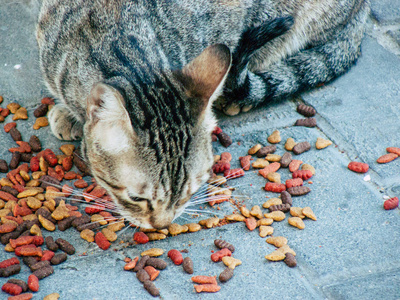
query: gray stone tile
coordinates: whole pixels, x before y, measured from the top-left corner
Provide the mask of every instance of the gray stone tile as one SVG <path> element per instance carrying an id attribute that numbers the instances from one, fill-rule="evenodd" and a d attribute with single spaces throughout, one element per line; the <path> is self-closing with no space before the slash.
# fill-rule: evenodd
<path id="1" fill-rule="evenodd" d="M 385 24 L 392 23 L 400 21 L 400 2 L 397 0 L 371 0 L 371 9 L 372 13 L 380 23 Z"/>

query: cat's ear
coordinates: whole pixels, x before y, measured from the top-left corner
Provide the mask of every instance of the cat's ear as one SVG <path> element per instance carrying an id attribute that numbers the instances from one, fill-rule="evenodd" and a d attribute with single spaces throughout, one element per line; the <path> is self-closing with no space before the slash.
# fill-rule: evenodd
<path id="1" fill-rule="evenodd" d="M 125 108 L 125 102 L 123 97 L 119 91 L 113 87 L 104 83 L 96 83 L 93 87 L 87 99 L 86 107 L 87 111 L 88 124 L 91 128 L 93 137 L 97 139 L 104 148 L 109 151 L 119 151 L 129 147 L 129 142 L 135 135 L 130 120 L 129 116 Z"/>
<path id="2" fill-rule="evenodd" d="M 221 91 L 223 83 L 227 76 L 231 63 L 231 53 L 228 47 L 222 44 L 216 44 L 208 47 L 198 56 L 174 74 L 183 85 L 188 96 L 193 101 L 199 102 L 192 104 L 198 109 L 203 110 L 212 105 L 213 100 L 215 100 Z"/>

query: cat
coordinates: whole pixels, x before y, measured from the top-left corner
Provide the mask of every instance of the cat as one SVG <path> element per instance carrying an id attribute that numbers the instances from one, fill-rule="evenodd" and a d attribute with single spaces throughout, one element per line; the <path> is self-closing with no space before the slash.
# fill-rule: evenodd
<path id="1" fill-rule="evenodd" d="M 122 215 L 134 224 L 146 228 L 164 228 L 182 213 L 190 198 L 209 177 L 213 162 L 211 133 L 216 124 L 213 105 L 229 115 L 246 112 L 273 99 L 281 99 L 330 81 L 350 68 L 360 54 L 360 46 L 369 9 L 369 1 L 359 0 L 198 0 L 194 1 L 182 0 L 73 0 L 67 1 L 43 0 L 36 32 L 40 57 L 40 65 L 46 85 L 58 102 L 49 113 L 49 120 L 52 132 L 60 139 L 69 140 L 81 139 L 82 155 L 88 164 L 95 179 L 112 196 Z"/>

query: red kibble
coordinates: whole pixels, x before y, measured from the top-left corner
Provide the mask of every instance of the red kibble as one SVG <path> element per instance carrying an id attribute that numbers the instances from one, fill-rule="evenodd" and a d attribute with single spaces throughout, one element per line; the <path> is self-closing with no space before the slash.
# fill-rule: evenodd
<path id="1" fill-rule="evenodd" d="M 183 259 L 182 255 L 179 251 L 175 249 L 171 249 L 168 253 L 168 257 L 172 260 L 175 265 L 181 265 L 183 261 Z"/>
<path id="2" fill-rule="evenodd" d="M 88 183 L 84 180 L 83 179 L 79 179 L 74 182 L 74 186 L 77 188 L 84 188 L 88 187 Z"/>
<path id="3" fill-rule="evenodd" d="M 34 172 L 39 171 L 40 167 L 39 163 L 40 161 L 38 160 L 40 159 L 35 156 L 31 158 L 30 163 L 30 168 L 32 172 Z"/>
<path id="4" fill-rule="evenodd" d="M 230 163 L 228 161 L 224 160 L 221 160 L 219 161 L 213 165 L 212 169 L 214 173 L 222 173 L 230 169 Z"/>
<path id="5" fill-rule="evenodd" d="M 144 269 L 148 274 L 150 276 L 150 280 L 153 281 L 157 278 L 160 273 L 160 271 L 156 269 L 152 266 L 148 266 L 144 267 Z"/>
<path id="6" fill-rule="evenodd" d="M 6 124 L 5 123 L 4 128 L 5 132 L 8 133 L 12 128 L 16 127 L 17 124 L 15 122 L 11 122 Z"/>
<path id="7" fill-rule="evenodd" d="M 220 159 L 222 161 L 226 161 L 230 162 L 232 159 L 232 155 L 228 152 L 223 152 L 222 154 L 221 152 Z"/>
<path id="8" fill-rule="evenodd" d="M 399 157 L 400 155 L 400 148 L 396 147 L 390 147 L 386 148 L 386 150 L 387 152 L 397 154 Z"/>
<path id="9" fill-rule="evenodd" d="M 299 186 L 303 185 L 303 179 L 299 178 L 292 178 L 294 179 L 289 179 L 285 181 L 286 188 L 294 187 L 295 186 Z"/>
<path id="10" fill-rule="evenodd" d="M 50 176 L 57 179 L 58 181 L 62 181 L 63 179 L 63 174 L 58 173 L 51 167 L 49 167 L 47 173 Z"/>
<path id="11" fill-rule="evenodd" d="M 0 115 L 4 117 L 4 118 L 8 116 L 10 114 L 10 110 L 7 108 L 3 108 L 0 113 Z"/>
<path id="12" fill-rule="evenodd" d="M 22 293 L 24 294 L 20 294 L 15 296 L 11 296 L 6 299 L 8 300 L 29 300 L 33 298 L 33 294 L 31 293 Z"/>
<path id="13" fill-rule="evenodd" d="M 73 180 L 77 178 L 77 174 L 75 172 L 71 171 L 70 171 L 66 173 L 65 172 L 64 179 L 69 180 Z"/>
<path id="14" fill-rule="evenodd" d="M 217 292 L 222 288 L 216 284 L 201 284 L 199 285 L 194 285 L 194 287 L 197 293 L 204 292 Z"/>
<path id="15" fill-rule="evenodd" d="M 203 284 L 217 284 L 216 277 L 217 276 L 208 276 L 202 275 L 199 275 L 191 277 L 191 279 L 194 283 Z"/>
<path id="16" fill-rule="evenodd" d="M 103 250 L 107 250 L 110 246 L 111 245 L 109 241 L 107 239 L 102 232 L 97 232 L 95 236 L 95 241 L 98 246 Z"/>
<path id="17" fill-rule="evenodd" d="M 280 193 L 286 190 L 286 185 L 282 183 L 268 182 L 267 182 L 264 189 L 267 191 L 278 193 Z"/>
<path id="18" fill-rule="evenodd" d="M 2 287 L 2 291 L 3 291 L 11 295 L 18 295 L 22 293 L 22 287 L 19 286 L 19 285 L 11 283 L 5 283 Z"/>
<path id="19" fill-rule="evenodd" d="M 386 154 L 382 156 L 377 159 L 377 162 L 382 164 L 390 162 L 397 158 L 398 158 L 399 155 L 395 153 L 389 153 L 387 154 Z"/>
<path id="20" fill-rule="evenodd" d="M 292 172 L 297 171 L 302 163 L 304 162 L 300 160 L 293 159 L 289 164 L 289 171 Z"/>
<path id="21" fill-rule="evenodd" d="M 383 206 L 385 210 L 389 210 L 397 208 L 399 205 L 399 201 L 398 197 L 395 197 L 391 198 L 385 201 Z"/>
<path id="22" fill-rule="evenodd" d="M 43 99 L 42 97 L 41 104 L 50 105 L 54 105 L 55 103 L 53 98 L 48 97 L 44 97 Z"/>
<path id="23" fill-rule="evenodd" d="M 33 274 L 31 274 L 28 278 L 28 286 L 31 291 L 36 292 L 39 290 L 39 280 L 37 276 Z"/>
<path id="24" fill-rule="evenodd" d="M 41 261 L 45 261 L 46 260 L 50 261 L 55 255 L 55 253 L 53 251 L 49 250 L 45 250 L 44 252 L 43 250 L 43 255 L 41 259 Z"/>
<path id="25" fill-rule="evenodd" d="M 51 167 L 57 165 L 58 161 L 56 156 L 52 150 L 50 149 L 45 149 L 43 153 L 43 155 L 44 159 L 48 162 Z"/>
<path id="26" fill-rule="evenodd" d="M 10 245 L 14 248 L 16 248 L 20 246 L 31 244 L 34 244 L 35 246 L 39 246 L 43 244 L 44 242 L 44 238 L 40 236 L 22 236 L 15 239 L 10 239 L 9 241 Z"/>
<path id="27" fill-rule="evenodd" d="M 69 156 L 65 157 L 62 161 L 62 166 L 66 172 L 70 171 L 73 165 L 73 161 L 72 157 Z"/>
<path id="28" fill-rule="evenodd" d="M 265 178 L 267 178 L 267 175 L 272 172 L 277 172 L 279 169 L 281 165 L 281 164 L 277 162 L 273 162 L 264 168 L 260 170 L 259 169 L 259 174 L 263 176 Z"/>
<path id="29" fill-rule="evenodd" d="M 26 216 L 32 214 L 32 210 L 27 207 L 20 207 L 19 205 L 15 205 L 13 211 L 14 216 Z"/>
<path id="30" fill-rule="evenodd" d="M 13 231 L 17 228 L 17 224 L 13 223 L 6 223 L 1 225 L 0 226 L 0 234 L 4 233 L 8 233 Z"/>
<path id="31" fill-rule="evenodd" d="M 223 131 L 222 130 L 220 127 L 216 126 L 213 131 L 212 134 L 218 135 L 219 134 Z"/>
<path id="32" fill-rule="evenodd" d="M 12 265 L 19 264 L 20 264 L 20 260 L 19 262 L 18 258 L 14 257 L 13 258 L 7 259 L 0 262 L 0 268 L 6 268 Z"/>
<path id="33" fill-rule="evenodd" d="M 18 256 L 35 256 L 42 257 L 43 253 L 41 248 L 36 246 L 32 244 L 28 244 L 30 245 L 26 245 L 18 247 L 15 250 L 15 254 Z"/>
<path id="34" fill-rule="evenodd" d="M 211 259 L 213 262 L 217 262 L 221 261 L 223 257 L 227 256 L 231 256 L 232 254 L 232 253 L 228 248 L 224 248 L 216 252 L 211 255 Z"/>
<path id="35" fill-rule="evenodd" d="M 307 180 L 313 176 L 312 172 L 309 170 L 297 170 L 292 173 L 292 178 L 301 178 L 303 180 Z"/>
<path id="36" fill-rule="evenodd" d="M 251 231 L 253 231 L 257 226 L 257 222 L 255 218 L 251 217 L 247 218 L 245 220 L 246 227 Z"/>
<path id="37" fill-rule="evenodd" d="M 250 161 L 252 157 L 250 156 L 252 155 L 246 155 L 248 156 L 240 157 L 239 158 L 241 166 L 244 169 L 242 170 L 246 170 L 246 171 L 250 169 Z"/>
<path id="38" fill-rule="evenodd" d="M 98 213 L 104 210 L 105 209 L 104 205 L 96 204 L 94 205 L 88 206 L 85 208 L 85 212 L 88 214 L 93 214 Z"/>
<path id="39" fill-rule="evenodd" d="M 134 269 L 139 259 L 139 257 L 135 257 L 134 259 L 129 262 L 124 266 L 124 270 L 130 270 Z"/>
<path id="40" fill-rule="evenodd" d="M 207 198 L 207 200 L 209 205 L 212 206 L 216 204 L 219 204 L 224 202 L 229 201 L 230 197 L 229 195 L 214 195 Z"/>
<path id="41" fill-rule="evenodd" d="M 365 163 L 359 162 L 353 162 L 355 161 L 348 163 L 348 169 L 349 169 L 355 172 L 360 173 L 366 173 L 369 169 L 369 165 Z"/>
<path id="42" fill-rule="evenodd" d="M 231 179 L 241 177 L 245 175 L 245 173 L 243 169 L 239 168 L 235 169 L 231 169 L 224 172 L 224 177 L 226 177 L 226 179 Z"/>
<path id="43" fill-rule="evenodd" d="M 133 237 L 133 240 L 138 243 L 140 244 L 144 244 L 150 241 L 149 240 L 149 239 L 147 235 L 143 232 L 136 232 Z"/>

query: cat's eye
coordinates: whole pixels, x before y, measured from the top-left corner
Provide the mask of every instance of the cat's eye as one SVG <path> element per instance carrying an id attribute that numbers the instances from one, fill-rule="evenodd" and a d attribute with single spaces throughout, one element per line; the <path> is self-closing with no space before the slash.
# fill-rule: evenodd
<path id="1" fill-rule="evenodd" d="M 130 196 L 130 199 L 135 202 L 143 201 L 147 201 L 148 200 L 143 198 Z"/>

